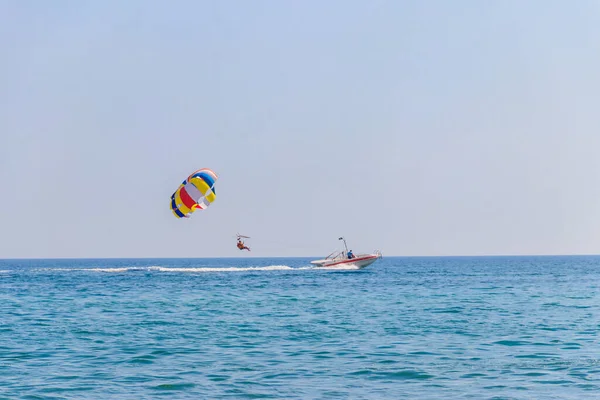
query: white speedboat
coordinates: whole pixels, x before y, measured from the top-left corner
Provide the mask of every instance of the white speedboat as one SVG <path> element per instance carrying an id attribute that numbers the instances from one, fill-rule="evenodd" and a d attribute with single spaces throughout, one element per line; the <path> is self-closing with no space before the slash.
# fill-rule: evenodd
<path id="1" fill-rule="evenodd" d="M 349 252 L 344 238 L 340 237 L 339 239 L 344 241 L 345 250 L 333 252 L 324 259 L 311 261 L 311 264 L 326 268 L 353 268 L 362 269 L 375 262 L 377 259 L 382 258 L 382 254 L 378 249 L 372 253 L 360 254 L 353 255 L 351 251 Z"/>

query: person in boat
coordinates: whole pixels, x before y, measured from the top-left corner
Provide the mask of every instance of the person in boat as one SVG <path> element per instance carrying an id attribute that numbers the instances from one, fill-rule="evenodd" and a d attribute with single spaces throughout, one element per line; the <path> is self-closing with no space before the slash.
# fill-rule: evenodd
<path id="1" fill-rule="evenodd" d="M 238 238 L 237 246 L 240 250 L 244 250 L 245 249 L 249 251 L 250 251 L 250 248 L 244 245 L 244 243 L 240 240 L 242 239 Z"/>
<path id="2" fill-rule="evenodd" d="M 350 250 L 347 255 L 348 259 L 352 259 L 356 257 L 354 255 L 352 251 L 353 250 Z"/>

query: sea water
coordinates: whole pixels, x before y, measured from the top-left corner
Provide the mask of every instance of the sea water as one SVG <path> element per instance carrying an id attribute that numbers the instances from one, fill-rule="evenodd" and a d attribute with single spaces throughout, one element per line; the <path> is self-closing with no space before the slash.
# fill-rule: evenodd
<path id="1" fill-rule="evenodd" d="M 385 257 L 363 270 L 327 270 L 312 268 L 308 259 L 158 259 L 0 260 L 0 399 L 186 399 L 225 398 L 322 399 L 587 399 L 600 398 L 600 257 L 586 256 L 557 257 L 459 257 L 403 258 Z"/>

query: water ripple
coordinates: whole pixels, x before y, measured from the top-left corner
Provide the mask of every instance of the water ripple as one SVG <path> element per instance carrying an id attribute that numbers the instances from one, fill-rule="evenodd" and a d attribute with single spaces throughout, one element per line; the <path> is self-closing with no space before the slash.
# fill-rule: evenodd
<path id="1" fill-rule="evenodd" d="M 594 398 L 600 389 L 599 299 L 600 257 L 547 257 L 385 258 L 363 271 L 327 271 L 311 268 L 307 259 L 119 260 L 0 260 L 0 398 L 47 399 L 145 398 L 170 397 L 181 399 L 214 398 L 388 398 L 579 399 Z"/>

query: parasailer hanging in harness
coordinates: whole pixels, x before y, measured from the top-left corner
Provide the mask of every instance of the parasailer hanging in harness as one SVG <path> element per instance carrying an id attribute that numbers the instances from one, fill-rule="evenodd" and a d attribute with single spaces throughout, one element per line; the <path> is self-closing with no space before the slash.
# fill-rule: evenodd
<path id="1" fill-rule="evenodd" d="M 251 251 L 249 247 L 245 246 L 245 244 L 240 240 L 242 239 L 238 237 L 237 247 L 241 250 L 247 249 L 245 250 Z"/>

